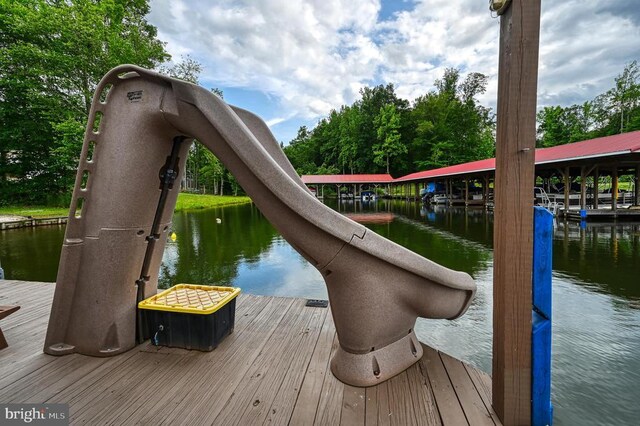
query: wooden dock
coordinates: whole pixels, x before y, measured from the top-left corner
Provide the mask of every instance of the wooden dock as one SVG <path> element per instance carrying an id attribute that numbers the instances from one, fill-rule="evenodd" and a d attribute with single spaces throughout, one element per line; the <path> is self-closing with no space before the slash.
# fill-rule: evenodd
<path id="1" fill-rule="evenodd" d="M 488 375 L 443 353 L 423 345 L 425 353 L 422 359 L 407 371 L 376 387 L 358 388 L 340 383 L 329 371 L 329 361 L 338 344 L 329 309 L 304 307 L 304 299 L 259 296 L 243 294 L 238 299 L 234 333 L 224 340 L 217 349 L 209 353 L 170 348 L 158 348 L 146 343 L 116 357 L 96 358 L 76 354 L 58 357 L 43 354 L 42 349 L 54 288 L 50 283 L 0 280 L 0 305 L 20 305 L 22 309 L 0 322 L 10 346 L 0 352 L 0 403 L 69 403 L 72 424 L 187 424 L 254 425 L 258 424 L 291 425 L 491 425 L 500 424 L 491 406 L 491 380 Z"/>
<path id="2" fill-rule="evenodd" d="M 640 220 L 640 209 L 618 209 L 614 210 L 610 209 L 585 209 L 583 215 L 581 210 L 572 209 L 567 211 L 563 211 L 563 213 L 568 219 L 577 221 L 584 220 L 594 221 L 619 220 L 635 221 Z"/>
<path id="3" fill-rule="evenodd" d="M 26 218 L 18 220 L 4 221 L 0 220 L 0 230 L 5 230 L 21 228 L 26 227 L 30 227 L 50 225 L 59 225 L 67 223 L 68 217 L 63 217 L 39 218 Z"/>

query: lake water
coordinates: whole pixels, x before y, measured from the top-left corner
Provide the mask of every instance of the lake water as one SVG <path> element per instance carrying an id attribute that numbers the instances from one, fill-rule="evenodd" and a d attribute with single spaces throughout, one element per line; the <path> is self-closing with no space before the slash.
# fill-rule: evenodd
<path id="1" fill-rule="evenodd" d="M 559 222 L 554 233 L 553 253 L 553 400 L 556 425 L 637 425 L 640 415 L 640 225 L 575 224 Z M 489 372 L 491 368 L 492 301 L 492 250 L 493 216 L 480 209 L 446 208 L 426 209 L 415 203 L 383 201 L 367 204 L 352 201 L 340 203 L 328 201 L 331 207 L 355 218 L 374 231 L 447 267 L 466 271 L 474 277 L 478 285 L 476 299 L 463 317 L 454 321 L 419 320 L 415 330 L 422 341 Z M 252 204 L 201 211 L 177 213 L 172 224 L 177 240 L 168 242 L 160 273 L 160 286 L 167 287 L 179 283 L 228 284 L 241 287 L 244 292 L 266 295 L 326 298 L 327 294 L 321 275 L 290 247 Z M 9 280 L 55 281 L 64 227 L 53 226 L 0 232 L 0 261 Z"/>

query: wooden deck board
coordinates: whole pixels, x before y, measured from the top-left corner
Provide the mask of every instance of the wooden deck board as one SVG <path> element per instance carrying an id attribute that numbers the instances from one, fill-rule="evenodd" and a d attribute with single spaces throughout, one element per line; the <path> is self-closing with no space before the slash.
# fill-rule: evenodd
<path id="1" fill-rule="evenodd" d="M 341 412 L 341 406 L 343 395 L 344 385 L 337 380 L 332 374 L 325 374 L 324 381 L 321 390 L 320 397 L 314 423 L 318 425 L 327 425 L 334 426 L 340 424 Z M 330 357 L 332 358 L 338 348 L 338 339 L 336 334 L 333 339 Z"/>
<path id="2" fill-rule="evenodd" d="M 446 368 L 454 389 L 469 423 L 474 425 L 495 426 L 491 416 L 487 411 L 482 400 L 462 363 L 446 354 L 440 353 L 441 360 Z"/>
<path id="3" fill-rule="evenodd" d="M 378 410 L 377 424 L 380 426 L 386 426 L 391 424 L 391 420 L 390 416 L 392 415 L 389 405 L 388 388 L 388 381 L 376 386 L 377 390 L 377 404 Z"/>
<path id="4" fill-rule="evenodd" d="M 378 386 L 374 386 L 372 387 L 366 388 L 365 397 L 366 397 L 365 416 L 365 425 L 370 426 L 378 426 L 378 403 L 377 398 L 378 390 Z"/>
<path id="5" fill-rule="evenodd" d="M 60 357 L 43 354 L 42 350 L 54 287 L 50 284 L 10 281 L 0 281 L 0 304 L 20 304 L 22 308 L 2 322 L 10 347 L 0 352 L 0 402 L 46 402 L 69 403 L 72 424 L 168 424 L 377 425 L 425 425 L 500 424 L 491 406 L 491 380 L 489 376 L 453 358 L 425 346 L 425 354 L 420 362 L 388 381 L 367 389 L 343 385 L 330 372 L 330 359 L 339 346 L 330 310 L 320 308 L 306 308 L 302 299 L 241 295 L 238 301 L 234 333 L 229 336 L 212 353 L 170 348 L 158 348 L 146 343 L 116 357 L 96 358 L 76 354 Z"/>
<path id="6" fill-rule="evenodd" d="M 306 371 L 290 421 L 291 425 L 313 425 L 318 406 L 322 387 L 326 375 L 330 374 L 330 358 L 332 343 L 335 337 L 335 330 L 332 318 L 330 314 L 328 314 L 315 346 L 313 354 Z"/>
<path id="7" fill-rule="evenodd" d="M 365 418 L 366 398 L 365 400 L 366 389 L 347 385 L 344 385 L 342 407 L 342 412 L 340 422 L 343 426 L 365 424 Z"/>
<path id="8" fill-rule="evenodd" d="M 305 374 L 317 343 L 328 316 L 329 310 L 321 308 L 307 308 L 305 309 L 314 311 L 312 319 L 310 324 L 304 332 L 298 347 L 293 349 L 293 358 L 287 362 L 289 367 L 285 366 L 286 374 L 272 404 L 267 413 L 265 424 L 286 424 L 291 418 L 303 382 L 305 378 Z"/>
<path id="9" fill-rule="evenodd" d="M 160 396 L 153 392 L 148 392 L 140 398 L 137 404 L 131 405 L 125 409 L 121 409 L 112 419 L 112 424 L 120 424 L 133 420 L 137 422 L 151 422 L 150 417 L 155 416 L 158 422 L 171 411 L 180 402 L 184 399 L 185 394 L 184 390 L 201 377 L 203 369 L 222 368 L 221 358 L 201 357 L 200 362 L 194 362 L 194 358 L 185 358 L 191 351 L 185 351 L 184 358 L 172 366 L 166 371 L 165 378 L 166 383 Z M 268 298 L 263 300 L 252 296 L 244 297 L 244 303 L 238 305 L 238 313 L 234 333 L 222 342 L 218 348 L 222 349 L 236 339 L 240 338 L 251 325 L 256 317 L 267 305 Z M 156 347 L 151 346 L 149 350 L 153 351 Z"/>
<path id="10" fill-rule="evenodd" d="M 431 384 L 428 379 L 423 376 L 420 368 L 420 364 L 416 363 L 406 372 L 409 380 L 409 393 L 417 419 L 426 419 L 426 423 L 433 425 L 441 425 L 441 422 Z"/>
<path id="11" fill-rule="evenodd" d="M 424 355 L 420 362 L 421 364 L 423 375 L 428 378 L 431 384 L 438 409 L 443 424 L 460 425 L 469 424 L 451 383 L 445 367 L 437 351 L 427 346 L 423 345 Z"/>
<path id="12" fill-rule="evenodd" d="M 262 352 L 240 380 L 234 392 L 221 411 L 213 420 L 222 425 L 239 424 L 262 424 L 271 411 L 276 397 L 288 373 L 298 365 L 298 369 L 304 371 L 300 359 L 306 365 L 313 349 L 310 345 L 312 339 L 316 339 L 322 325 L 317 322 L 327 311 L 321 312 L 317 309 L 305 307 L 301 300 L 297 300 L 292 308 L 294 315 L 286 316 L 267 343 Z"/>
<path id="13" fill-rule="evenodd" d="M 407 391 L 409 388 L 409 382 L 406 370 L 405 371 L 387 381 L 387 386 L 389 406 L 389 419 L 392 426 L 414 425 L 418 425 L 419 423 L 415 416 L 410 395 Z"/>
<path id="14" fill-rule="evenodd" d="M 293 304 L 293 299 L 278 299 L 274 298 L 252 322 L 253 327 L 248 328 L 242 337 L 238 337 L 235 345 L 228 345 L 229 350 L 212 355 L 218 363 L 209 370 L 215 374 L 203 374 L 203 370 L 199 369 L 197 379 L 180 387 L 180 391 L 184 394 L 184 398 L 172 410 L 156 413 L 156 424 L 164 421 L 169 424 L 183 421 L 198 425 L 207 414 L 215 417 L 222 409 L 244 374 L 252 364 L 274 332 Z"/>

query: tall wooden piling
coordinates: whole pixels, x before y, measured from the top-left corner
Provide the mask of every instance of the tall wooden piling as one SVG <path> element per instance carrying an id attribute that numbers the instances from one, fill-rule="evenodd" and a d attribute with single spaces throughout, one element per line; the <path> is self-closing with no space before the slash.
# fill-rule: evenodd
<path id="1" fill-rule="evenodd" d="M 618 194 L 619 188 L 618 171 L 618 167 L 616 163 L 612 170 L 612 180 L 611 195 L 612 199 L 611 206 L 612 211 L 616 211 L 618 207 Z"/>
<path id="2" fill-rule="evenodd" d="M 634 200 L 633 204 L 636 205 L 640 205 L 640 187 L 639 189 L 640 183 L 640 166 L 636 166 L 635 170 L 634 185 Z"/>
<path id="3" fill-rule="evenodd" d="M 495 194 L 493 320 L 493 406 L 504 425 L 525 425 L 531 423 L 531 339 L 533 220 L 533 204 L 536 102 L 540 14 L 540 0 L 513 0 L 510 6 L 500 18 L 500 48 L 499 69 Z"/>

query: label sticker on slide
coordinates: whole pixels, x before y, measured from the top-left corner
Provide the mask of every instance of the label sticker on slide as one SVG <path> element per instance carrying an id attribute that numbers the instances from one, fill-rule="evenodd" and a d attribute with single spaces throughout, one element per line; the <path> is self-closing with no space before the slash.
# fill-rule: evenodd
<path id="1" fill-rule="evenodd" d="M 143 101 L 143 91 L 141 90 L 136 90 L 138 91 L 133 91 L 127 92 L 127 97 L 131 104 L 132 103 L 138 103 Z"/>

